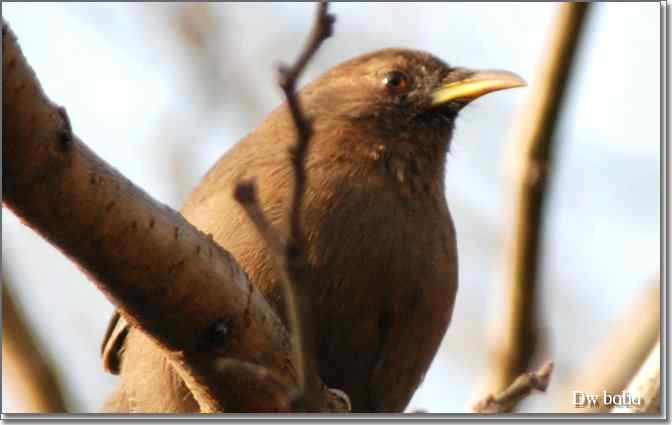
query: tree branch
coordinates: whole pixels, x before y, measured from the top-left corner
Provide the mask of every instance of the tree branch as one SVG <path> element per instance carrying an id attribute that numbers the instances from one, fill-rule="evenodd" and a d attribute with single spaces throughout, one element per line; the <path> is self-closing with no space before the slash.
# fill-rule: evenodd
<path id="1" fill-rule="evenodd" d="M 505 304 L 509 310 L 504 315 L 504 323 L 498 322 L 497 329 L 504 328 L 504 334 L 495 343 L 492 376 L 489 384 L 490 392 L 496 393 L 507 387 L 516 376 L 528 370 L 536 348 L 537 319 L 535 308 L 538 269 L 542 255 L 542 225 L 547 187 L 553 162 L 554 136 L 560 110 L 565 98 L 566 90 L 589 7 L 589 3 L 564 3 L 559 6 L 559 10 L 548 51 L 548 55 L 543 64 L 540 75 L 529 96 L 529 102 L 519 120 L 522 125 L 514 135 L 520 168 L 515 185 L 517 192 L 517 201 L 514 218 L 511 248 L 506 259 L 509 270 L 509 286 Z"/>
<path id="2" fill-rule="evenodd" d="M 305 241 L 300 219 L 307 178 L 305 167 L 305 162 L 312 133 L 312 125 L 303 113 L 296 92 L 296 82 L 324 40 L 332 35 L 334 17 L 327 12 L 327 1 L 320 1 L 313 29 L 306 45 L 296 62 L 290 67 L 281 64 L 278 69 L 278 81 L 284 93 L 297 133 L 296 145 L 289 149 L 294 177 L 294 183 L 288 215 L 289 229 L 288 240 L 283 241 L 272 228 L 262 211 L 256 196 L 256 187 L 253 181 L 241 182 L 236 186 L 235 197 L 242 206 L 275 257 L 284 289 L 287 314 L 293 338 L 295 362 L 298 369 L 299 392 L 296 401 L 297 405 L 306 410 L 317 410 L 320 402 L 314 397 L 319 391 L 320 383 L 316 358 L 311 306 L 308 296 L 304 293 L 302 284 L 305 267 Z"/>
<path id="3" fill-rule="evenodd" d="M 204 412 L 289 410 L 289 395 L 284 391 L 260 391 L 253 380 L 237 379 L 217 368 L 222 359 L 231 358 L 262 366 L 285 378 L 293 387 L 296 380 L 290 341 L 282 322 L 249 280 L 230 254 L 172 210 L 154 200 L 87 148 L 72 132 L 65 110 L 47 99 L 16 42 L 16 38 L 3 20 L 3 201 L 25 222 L 76 262 L 115 305 L 129 322 L 147 334 L 162 347 Z M 319 398 L 330 406 L 333 395 L 324 389 Z"/>
<path id="4" fill-rule="evenodd" d="M 473 411 L 479 413 L 501 413 L 510 411 L 512 405 L 516 405 L 523 399 L 536 390 L 538 391 L 545 392 L 549 384 L 551 375 L 553 370 L 553 362 L 548 362 L 536 372 L 532 373 L 528 373 L 518 376 L 511 385 L 499 394 L 495 396 L 489 395 L 475 405 Z"/>
<path id="5" fill-rule="evenodd" d="M 659 340 L 650 353 L 642 366 L 628 386 L 625 391 L 630 397 L 639 401 L 627 406 L 618 406 L 613 409 L 611 413 L 656 413 L 660 412 L 660 397 L 661 385 L 660 366 L 661 362 L 660 349 L 660 342 Z"/>
<path id="6" fill-rule="evenodd" d="M 611 394 L 619 393 L 625 388 L 641 366 L 659 338 L 660 332 L 660 281 L 658 276 L 638 297 L 633 297 L 632 304 L 625 313 L 614 321 L 612 331 L 607 335 L 594 352 L 589 354 L 582 366 L 558 394 L 558 407 L 561 412 L 577 413 L 577 408 L 571 395 L 573 391 L 581 391 L 588 394 L 602 394 L 603 390 Z M 580 409 L 580 413 L 607 413 L 611 407 L 603 403 L 587 404 Z"/>
<path id="7" fill-rule="evenodd" d="M 25 413 L 63 413 L 67 411 L 62 395 L 60 386 L 53 372 L 51 363 L 43 356 L 26 323 L 22 316 L 15 306 L 8 286 L 7 279 L 3 277 L 2 310 L 2 348 L 3 382 L 7 379 L 7 383 L 25 408 Z"/>
<path id="8" fill-rule="evenodd" d="M 289 150 L 295 178 L 291 204 L 289 211 L 290 233 L 290 243 L 299 246 L 303 246 L 303 236 L 300 223 L 300 214 L 306 182 L 306 177 L 304 164 L 312 132 L 312 125 L 304 115 L 296 93 L 296 82 L 324 40 L 331 36 L 333 29 L 334 16 L 327 13 L 328 2 L 320 1 L 315 24 L 306 46 L 293 66 L 280 65 L 278 69 L 278 79 L 285 96 L 297 133 L 297 141 L 295 147 Z"/>

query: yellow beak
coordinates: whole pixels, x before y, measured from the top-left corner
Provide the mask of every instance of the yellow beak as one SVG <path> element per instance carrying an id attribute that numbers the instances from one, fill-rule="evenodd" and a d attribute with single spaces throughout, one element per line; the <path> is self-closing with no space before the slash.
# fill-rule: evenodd
<path id="1" fill-rule="evenodd" d="M 464 70 L 465 77 L 457 81 L 453 81 L 440 86 L 432 95 L 432 105 L 440 105 L 452 101 L 470 101 L 489 93 L 496 91 L 528 85 L 524 79 L 512 72 L 495 70 L 477 71 Z"/>

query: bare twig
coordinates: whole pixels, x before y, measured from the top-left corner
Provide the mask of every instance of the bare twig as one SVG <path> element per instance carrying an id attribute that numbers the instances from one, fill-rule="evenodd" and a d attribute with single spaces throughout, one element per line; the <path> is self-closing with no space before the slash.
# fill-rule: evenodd
<path id="1" fill-rule="evenodd" d="M 15 306 L 5 277 L 3 278 L 2 309 L 2 353 L 3 379 L 11 389 L 12 392 L 21 403 L 25 413 L 66 413 L 66 408 L 60 386 L 53 372 L 51 363 L 43 356 L 26 323 Z"/>
<path id="2" fill-rule="evenodd" d="M 548 362 L 537 371 L 533 373 L 526 373 L 518 376 L 511 385 L 496 396 L 489 395 L 477 403 L 473 408 L 474 412 L 481 413 L 500 413 L 509 411 L 512 405 L 518 404 L 520 401 L 529 395 L 535 390 L 545 392 L 549 384 L 551 375 L 553 370 L 553 362 Z"/>
<path id="3" fill-rule="evenodd" d="M 154 200 L 87 148 L 71 130 L 65 111 L 48 100 L 21 51 L 12 32 L 3 21 L 3 134 L 2 155 L 4 204 L 85 270 L 97 286 L 117 307 L 126 320 L 158 343 L 197 401 L 202 412 L 221 412 L 230 409 L 250 411 L 288 410 L 284 394 L 260 393 L 252 380 L 237 379 L 234 387 L 230 375 L 218 373 L 217 361 L 227 357 L 259 364 L 284 376 L 291 382 L 297 381 L 290 340 L 281 320 L 259 292 L 251 290 L 252 284 L 230 254 L 188 222 L 176 212 Z M 325 390 L 321 397 L 328 401 L 333 396 Z"/>
<path id="4" fill-rule="evenodd" d="M 288 275 L 286 248 L 287 242 L 281 238 L 263 212 L 257 196 L 257 189 L 254 180 L 241 181 L 236 184 L 234 191 L 234 198 L 244 209 L 248 217 L 263 240 L 267 245 L 275 262 L 284 290 L 290 299 L 287 303 L 288 315 L 292 329 L 299 329 L 301 317 L 297 311 L 294 288 Z M 304 371 L 307 365 L 304 359 L 304 346 L 294 331 L 292 337 L 292 352 L 299 371 Z M 302 376 L 306 376 L 306 372 L 299 372 L 299 383 L 294 395 L 298 403 L 304 399 L 305 386 Z"/>
<path id="5" fill-rule="evenodd" d="M 291 206 L 289 210 L 290 234 L 290 245 L 301 246 L 303 236 L 301 231 L 300 218 L 301 206 L 306 183 L 306 177 L 304 164 L 308 149 L 309 141 L 312 134 L 312 126 L 305 116 L 303 112 L 296 93 L 296 82 L 324 40 L 331 36 L 333 29 L 334 16 L 327 12 L 328 2 L 321 1 L 318 8 L 315 25 L 304 49 L 293 66 L 280 65 L 278 69 L 278 81 L 285 95 L 288 106 L 297 131 L 297 139 L 295 147 L 290 149 L 293 169 L 295 176 Z M 292 250 L 288 246 L 288 251 Z"/>
<path id="6" fill-rule="evenodd" d="M 660 367 L 661 363 L 660 346 L 659 340 L 648 356 L 646 360 L 624 392 L 633 400 L 629 405 L 618 406 L 613 409 L 611 413 L 655 413 L 660 412 L 660 400 L 661 384 Z"/>
<path id="7" fill-rule="evenodd" d="M 540 75 L 530 94 L 529 103 L 519 118 L 521 126 L 514 136 L 516 153 L 520 162 L 516 184 L 517 201 L 513 227 L 513 238 L 505 260 L 509 269 L 509 286 L 505 301 L 508 312 L 504 314 L 504 324 L 498 319 L 497 328 L 504 332 L 494 344 L 494 363 L 491 371 L 493 375 L 488 382 L 488 392 L 496 393 L 507 387 L 514 378 L 528 369 L 536 348 L 536 336 L 537 320 L 535 308 L 538 271 L 541 255 L 545 195 L 553 161 L 554 135 L 561 107 L 565 97 L 566 89 L 590 3 L 564 3 L 559 6 L 559 12 Z"/>
<path id="8" fill-rule="evenodd" d="M 257 195 L 256 183 L 252 180 L 238 182 L 234 190 L 234 197 L 239 204 L 243 207 L 258 232 L 273 254 L 277 261 L 281 273 L 286 270 L 285 257 L 285 249 L 286 243 L 273 228 L 271 224 L 262 211 Z"/>
<path id="9" fill-rule="evenodd" d="M 288 274 L 289 267 L 286 247 L 288 243 L 280 237 L 262 211 L 256 192 L 256 184 L 252 181 L 242 181 L 237 183 L 234 192 L 234 198 L 243 208 L 262 239 L 268 246 L 273 257 L 286 295 L 287 313 L 292 331 L 292 349 L 299 376 L 298 383 L 294 396 L 296 407 L 309 409 L 308 405 L 312 406 L 310 410 L 317 408 L 317 401 L 311 398 L 312 391 L 307 391 L 306 380 L 311 372 L 307 370 L 310 366 L 306 360 L 308 348 L 301 336 L 302 320 L 306 320 L 306 316 L 302 316 L 300 311 L 297 290 Z M 316 404 L 312 405 L 314 400 Z"/>
<path id="10" fill-rule="evenodd" d="M 303 113 L 296 92 L 296 82 L 324 40 L 332 34 L 334 17 L 328 13 L 328 2 L 322 1 L 319 5 L 314 26 L 307 43 L 296 62 L 290 67 L 283 65 L 278 66 L 278 81 L 284 93 L 297 133 L 296 144 L 289 151 L 294 177 L 294 184 L 288 214 L 289 229 L 287 241 L 282 241 L 264 216 L 256 197 L 256 188 L 253 182 L 240 182 L 235 188 L 235 197 L 243 207 L 259 233 L 274 253 L 284 287 L 287 316 L 294 343 L 294 351 L 299 383 L 296 404 L 308 410 L 315 410 L 320 405 L 315 397 L 319 392 L 318 364 L 315 358 L 314 333 L 310 300 L 302 294 L 302 283 L 305 266 L 305 243 L 300 218 L 307 177 L 304 163 L 306 158 L 312 133 L 312 125 Z"/>
<path id="11" fill-rule="evenodd" d="M 324 40 L 331 36 L 333 29 L 334 16 L 328 13 L 328 2 L 321 1 L 318 7 L 315 24 L 307 44 L 295 64 L 291 67 L 279 66 L 279 83 L 284 92 L 297 132 L 296 145 L 289 151 L 294 173 L 294 185 L 289 212 L 289 239 L 286 246 L 287 270 L 289 281 L 286 287 L 288 312 L 296 316 L 292 322 L 292 331 L 295 335 L 298 353 L 297 364 L 299 368 L 299 391 L 307 408 L 312 409 L 315 404 L 312 400 L 319 389 L 317 376 L 318 366 L 315 357 L 315 343 L 310 300 L 302 294 L 302 273 L 305 266 L 305 248 L 304 237 L 300 221 L 301 210 L 306 184 L 306 171 L 304 165 L 312 132 L 312 125 L 305 117 L 296 94 L 296 82 Z"/>

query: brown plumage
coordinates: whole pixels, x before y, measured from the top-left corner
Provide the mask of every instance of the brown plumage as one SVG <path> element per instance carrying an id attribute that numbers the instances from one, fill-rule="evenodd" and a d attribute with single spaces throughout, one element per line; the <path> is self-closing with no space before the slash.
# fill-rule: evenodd
<path id="1" fill-rule="evenodd" d="M 486 92 L 521 85 L 522 79 L 503 72 L 480 73 L 452 67 L 424 52 L 389 48 L 351 60 L 332 69 L 300 92 L 300 100 L 308 117 L 313 120 L 314 132 L 306 164 L 308 179 L 301 217 L 307 241 L 308 279 L 299 283 L 308 287 L 312 304 L 320 376 L 328 386 L 347 392 L 355 412 L 402 411 L 420 383 L 433 358 L 450 321 L 457 288 L 457 258 L 455 232 L 444 194 L 444 166 L 456 115 L 465 104 Z M 220 158 L 201 182 L 183 209 L 183 216 L 231 252 L 271 304 L 284 317 L 283 292 L 269 251 L 231 194 L 239 177 L 256 177 L 262 209 L 276 227 L 283 230 L 293 177 L 287 149 L 295 143 L 295 128 L 285 105 L 278 108 L 253 132 Z M 122 320 L 112 324 L 103 348 L 105 363 L 114 372 L 120 364 L 121 383 L 104 408 L 108 411 L 197 412 L 197 405 L 156 346 L 138 331 L 121 332 L 127 324 Z"/>

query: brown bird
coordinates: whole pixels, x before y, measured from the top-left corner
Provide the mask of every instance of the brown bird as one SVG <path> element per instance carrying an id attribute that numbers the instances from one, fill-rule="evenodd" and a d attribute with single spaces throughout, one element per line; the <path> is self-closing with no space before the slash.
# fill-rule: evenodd
<path id="1" fill-rule="evenodd" d="M 354 412 L 402 412 L 426 373 L 451 319 L 458 282 L 458 270 L 455 231 L 444 193 L 444 166 L 458 112 L 473 99 L 493 91 L 525 85 L 520 76 L 504 71 L 477 71 L 452 67 L 428 53 L 402 49 L 386 49 L 352 59 L 333 68 L 300 91 L 299 99 L 315 130 L 306 162 L 308 179 L 301 217 L 307 244 L 308 277 L 299 284 L 307 286 L 312 304 L 319 374 L 327 385 L 349 394 Z M 258 128 L 221 157 L 203 179 L 183 209 L 184 217 L 231 252 L 274 308 L 284 318 L 283 293 L 273 258 L 231 193 L 240 176 L 256 178 L 262 209 L 277 229 L 284 226 L 293 177 L 288 148 L 296 142 L 294 124 L 285 104 L 276 109 Z M 158 347 L 115 315 L 102 348 L 107 369 L 122 376 L 118 387 L 104 407 L 104 411 L 197 412 L 197 405 Z"/>

